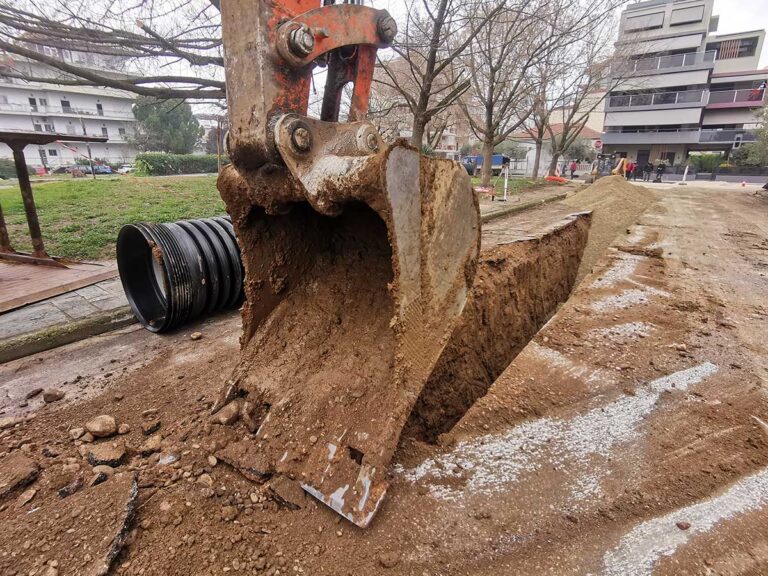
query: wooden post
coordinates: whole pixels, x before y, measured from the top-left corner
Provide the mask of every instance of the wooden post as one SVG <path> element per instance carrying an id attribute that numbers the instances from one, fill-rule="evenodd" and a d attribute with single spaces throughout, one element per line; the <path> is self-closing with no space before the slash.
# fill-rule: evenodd
<path id="1" fill-rule="evenodd" d="M 24 155 L 23 153 L 24 145 L 15 143 L 11 145 L 18 179 L 33 247 L 33 256 L 40 258 L 50 258 L 45 250 L 35 204 L 31 185 Z"/>

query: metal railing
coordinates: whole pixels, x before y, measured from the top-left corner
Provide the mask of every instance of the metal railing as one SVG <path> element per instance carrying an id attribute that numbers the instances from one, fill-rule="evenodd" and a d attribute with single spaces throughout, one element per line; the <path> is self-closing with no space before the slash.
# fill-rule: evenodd
<path id="1" fill-rule="evenodd" d="M 618 95 L 609 97 L 608 108 L 616 108 L 646 106 L 650 106 L 671 105 L 689 103 L 702 103 L 706 90 L 701 89 L 695 90 L 671 92 L 644 93 L 628 95 Z"/>
<path id="2" fill-rule="evenodd" d="M 707 51 L 705 52 L 695 52 L 656 57 L 629 60 L 615 66 L 612 72 L 622 74 L 630 74 L 640 72 L 646 72 L 679 68 L 703 64 L 714 64 L 716 57 L 717 51 Z"/>
<path id="3" fill-rule="evenodd" d="M 708 104 L 733 104 L 742 103 L 749 105 L 761 106 L 765 100 L 765 89 L 754 88 L 756 89 L 729 90 L 721 91 L 711 91 L 709 97 Z"/>
<path id="4" fill-rule="evenodd" d="M 733 129 L 728 130 L 708 129 L 702 129 L 699 142 L 704 143 L 729 143 L 737 141 L 737 136 L 741 136 L 741 142 L 754 142 L 758 139 L 756 133 L 752 131 Z"/>

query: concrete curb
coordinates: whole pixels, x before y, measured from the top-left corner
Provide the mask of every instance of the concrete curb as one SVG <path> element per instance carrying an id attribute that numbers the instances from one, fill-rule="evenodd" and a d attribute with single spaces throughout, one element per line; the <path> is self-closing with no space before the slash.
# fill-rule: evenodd
<path id="1" fill-rule="evenodd" d="M 481 216 L 481 223 L 485 223 L 513 213 L 519 212 L 553 202 L 562 200 L 567 197 L 567 193 L 563 193 L 548 198 L 530 201 L 524 204 L 514 205 L 502 210 L 496 211 L 492 213 Z"/>
<path id="2" fill-rule="evenodd" d="M 0 364 L 87 338 L 124 327 L 137 322 L 129 306 L 123 306 L 78 321 L 52 326 L 39 331 L 18 336 L 0 342 Z"/>

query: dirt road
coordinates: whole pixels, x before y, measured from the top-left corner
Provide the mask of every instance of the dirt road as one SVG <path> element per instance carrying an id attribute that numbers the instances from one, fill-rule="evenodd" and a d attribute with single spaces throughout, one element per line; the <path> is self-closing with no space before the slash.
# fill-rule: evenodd
<path id="1" fill-rule="evenodd" d="M 99 573 L 93 558 L 107 557 L 114 533 L 124 533 L 126 544 L 111 571 L 118 574 L 368 574 L 427 575 L 593 574 L 597 575 L 768 574 L 768 310 L 768 200 L 742 191 L 671 187 L 659 190 L 660 198 L 603 257 L 570 298 L 452 430 L 430 444 L 406 435 L 396 455 L 388 498 L 369 530 L 358 530 L 309 497 L 298 510 L 214 458 L 228 438 L 223 427 L 210 425 L 207 411 L 221 381 L 236 362 L 238 318 L 221 318 L 202 327 L 203 339 L 194 342 L 184 334 L 161 338 L 140 332 L 115 334 L 0 366 L 0 381 L 12 402 L 0 418 L 35 409 L 38 416 L 0 431 L 3 472 L 31 472 L 21 457 L 37 464 L 32 490 L 0 500 L 0 573 Z M 59 487 L 71 485 L 83 470 L 70 433 L 97 414 L 110 414 L 130 428 L 125 437 L 131 453 L 146 451 L 151 457 L 126 461 L 114 478 L 68 497 L 66 508 L 44 516 Z M 22 409 L 18 401 L 35 388 L 62 384 L 68 398 L 42 408 L 37 395 Z M 158 432 L 141 433 L 157 425 L 162 439 L 156 447 L 144 445 Z M 82 454 L 96 445 L 76 441 Z M 110 446 L 119 452 L 121 436 L 114 436 Z M 129 481 L 136 472 L 136 496 Z"/>

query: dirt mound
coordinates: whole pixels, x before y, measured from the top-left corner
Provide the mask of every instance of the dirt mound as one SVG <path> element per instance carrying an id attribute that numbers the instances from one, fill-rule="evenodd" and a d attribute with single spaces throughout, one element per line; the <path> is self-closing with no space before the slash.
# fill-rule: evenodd
<path id="1" fill-rule="evenodd" d="M 626 231 L 627 227 L 637 222 L 638 217 L 649 208 L 659 197 L 656 193 L 644 187 L 631 184 L 620 176 L 611 176 L 600 179 L 594 184 L 563 201 L 565 205 L 585 210 L 592 210 L 593 214 L 588 243 L 584 253 L 577 277 L 578 284 L 591 270 L 615 238 Z"/>

